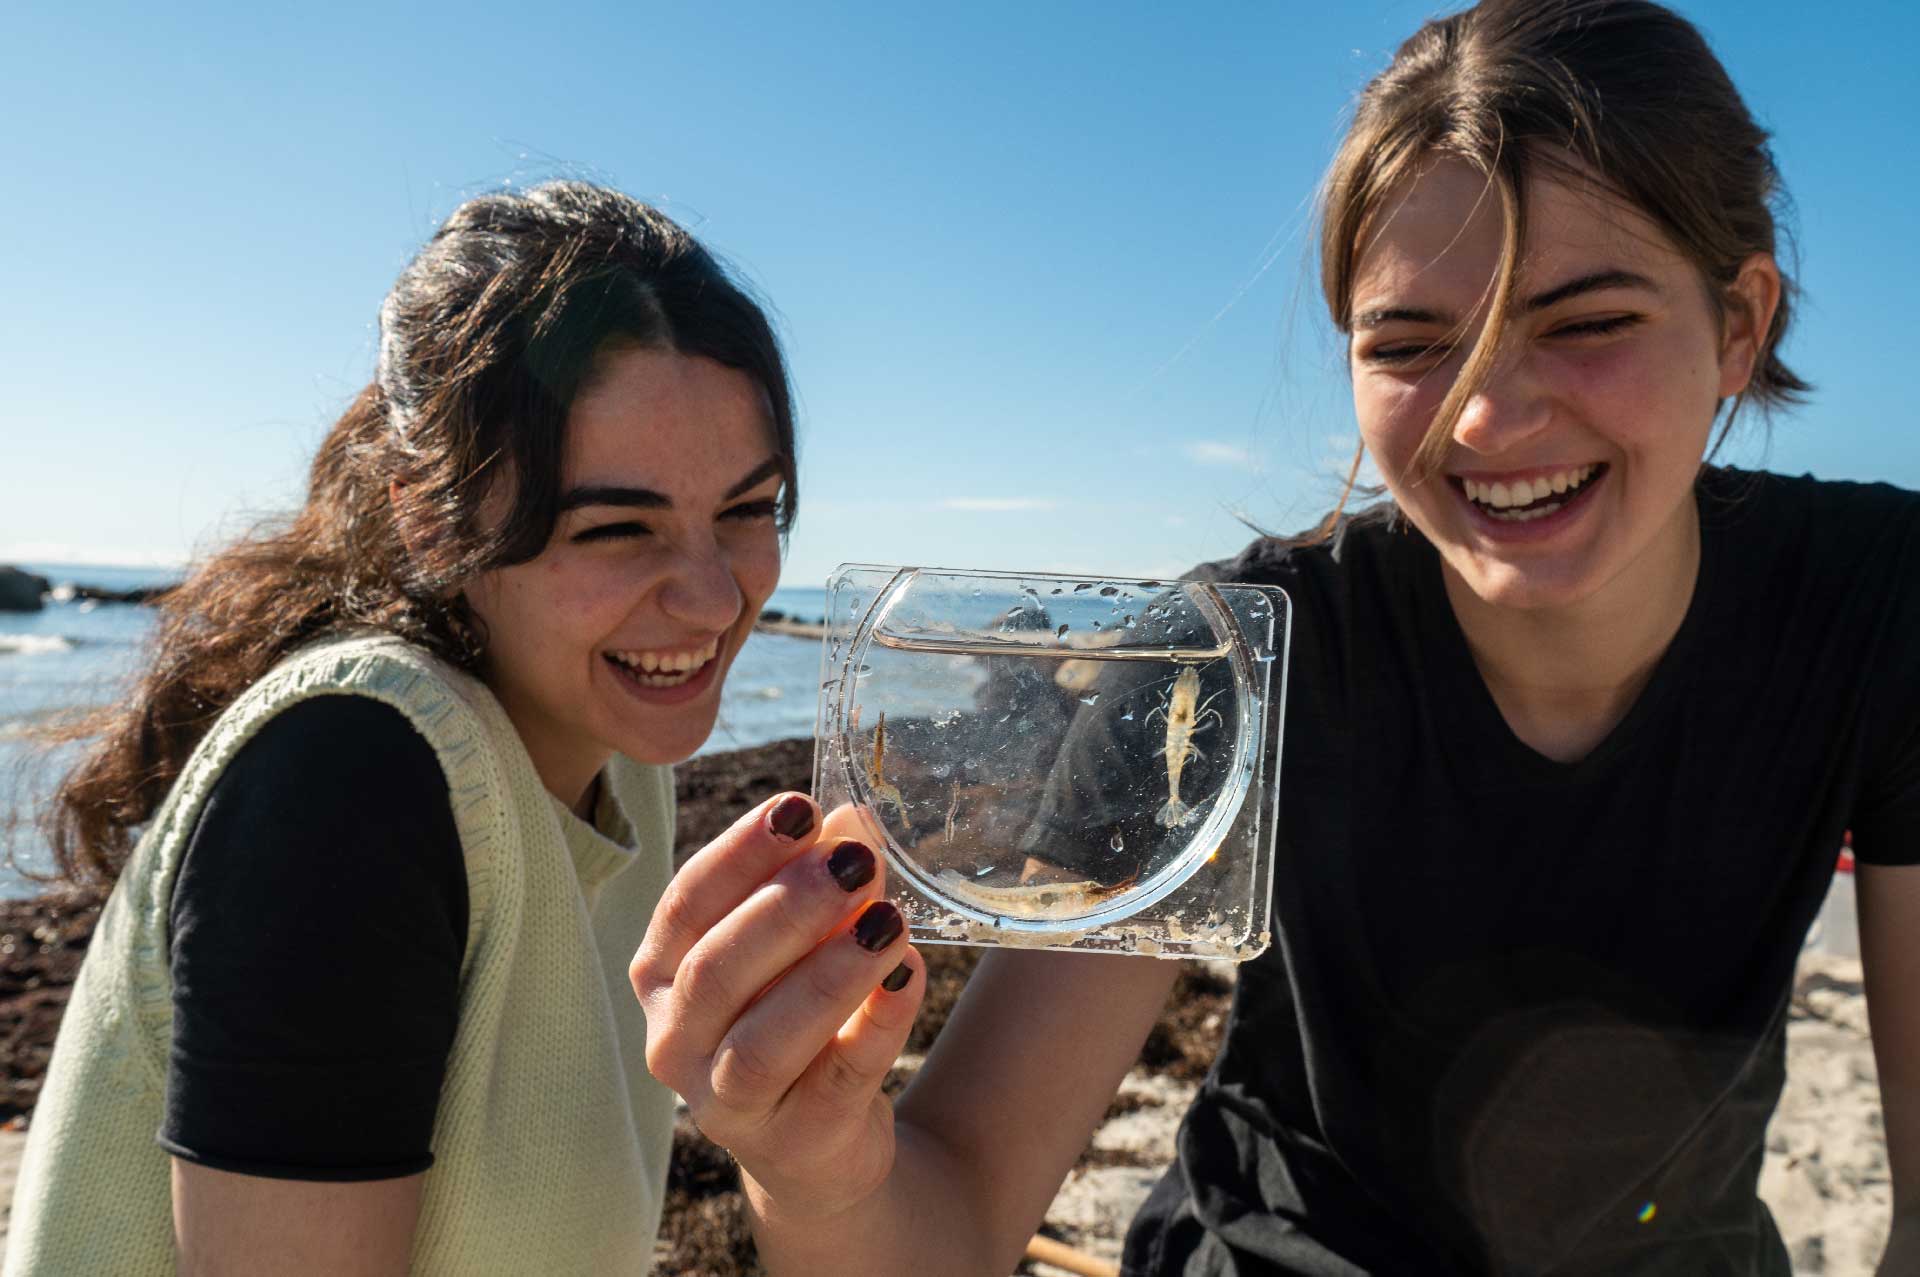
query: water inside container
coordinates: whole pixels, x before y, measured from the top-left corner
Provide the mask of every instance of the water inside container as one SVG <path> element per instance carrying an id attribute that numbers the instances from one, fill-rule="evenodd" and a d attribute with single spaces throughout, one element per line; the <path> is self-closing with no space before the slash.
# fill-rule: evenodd
<path id="1" fill-rule="evenodd" d="M 920 939 L 1159 951 L 1208 929 L 1216 942 L 1263 909 L 1237 895 L 1264 889 L 1265 875 L 1240 862 L 1272 829 L 1245 810 L 1267 796 L 1271 769 L 1263 765 L 1274 629 L 1284 634 L 1284 594 L 1150 581 L 1115 581 L 916 570 L 844 569 L 829 589 L 842 603 L 830 617 L 817 796 L 859 803 L 888 852 L 890 877 Z M 862 575 L 893 571 L 883 582 Z"/>

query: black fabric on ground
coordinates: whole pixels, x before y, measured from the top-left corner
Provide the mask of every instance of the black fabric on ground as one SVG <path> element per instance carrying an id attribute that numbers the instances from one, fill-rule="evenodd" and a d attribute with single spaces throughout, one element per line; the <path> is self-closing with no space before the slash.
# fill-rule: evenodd
<path id="1" fill-rule="evenodd" d="M 1823 900 L 1845 828 L 1864 862 L 1920 862 L 1920 496 L 1896 489 L 1710 470 L 1696 490 L 1703 523 L 1702 573 L 1684 624 L 1625 720 L 1583 760 L 1564 765 L 1533 752 L 1505 726 L 1445 598 L 1437 552 L 1416 532 L 1378 512 L 1353 518 L 1335 543 L 1292 549 L 1267 541 L 1199 576 L 1284 586 L 1294 604 L 1271 950 L 1242 967 L 1222 1051 L 1179 1135 L 1179 1159 L 1130 1230 L 1124 1270 L 1134 1276 L 1653 1274 L 1788 1276 L 1788 1255 L 1756 1190 L 1765 1131 L 1784 1077 L 1784 1015 L 1800 944 Z M 1056 771 L 1081 798 L 1060 797 L 1062 828 L 1097 812 L 1103 752 L 1113 748 L 1093 714 Z"/>
<path id="2" fill-rule="evenodd" d="M 432 1165 L 430 1141 L 440 1088 L 458 1017 L 459 976 L 468 924 L 467 877 L 443 771 L 432 748 L 399 711 L 369 698 L 327 694 L 280 712 L 243 746 L 211 790 L 182 862 L 170 909 L 174 1021 L 161 1145 L 175 1156 L 218 1169 L 270 1177 L 315 1180 L 370 1180 L 415 1174 Z"/>

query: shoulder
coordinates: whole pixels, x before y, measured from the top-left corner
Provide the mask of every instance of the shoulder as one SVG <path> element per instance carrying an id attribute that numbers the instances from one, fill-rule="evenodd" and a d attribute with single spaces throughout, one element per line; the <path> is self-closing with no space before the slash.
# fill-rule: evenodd
<path id="1" fill-rule="evenodd" d="M 263 722 L 240 748 L 223 773 L 220 785 L 276 792 L 318 794 L 322 785 L 368 800 L 418 801 L 422 792 L 440 791 L 440 805 L 445 805 L 445 781 L 433 747 L 403 712 L 383 700 L 350 694 L 320 694 L 285 707 Z"/>
<path id="2" fill-rule="evenodd" d="M 1913 537 L 1920 528 L 1920 493 L 1884 482 L 1859 482 L 1711 467 L 1703 470 L 1698 486 L 1703 523 L 1742 541 L 1769 540 L 1795 542 L 1828 551 L 1842 552 L 1849 547 L 1868 547 Z"/>
<path id="3" fill-rule="evenodd" d="M 1229 582 L 1280 586 L 1289 595 L 1297 621 L 1311 615 L 1322 625 L 1342 628 L 1357 620 L 1380 625 L 1385 616 L 1416 608 L 1422 570 L 1430 568 L 1433 551 L 1424 538 L 1412 530 L 1389 501 L 1341 518 L 1328 536 L 1264 537 L 1248 545 L 1237 556 L 1200 565 L 1187 575 L 1190 579 L 1222 584 Z"/>
<path id="4" fill-rule="evenodd" d="M 1390 501 L 1341 517 L 1328 535 L 1262 536 L 1234 556 L 1198 565 L 1186 578 L 1211 582 L 1286 585 L 1329 580 L 1399 557 L 1398 551 L 1425 543 L 1409 532 Z"/>

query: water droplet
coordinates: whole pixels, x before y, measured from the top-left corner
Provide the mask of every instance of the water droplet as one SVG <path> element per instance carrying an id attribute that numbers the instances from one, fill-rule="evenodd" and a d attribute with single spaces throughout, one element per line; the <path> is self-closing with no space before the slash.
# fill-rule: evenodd
<path id="1" fill-rule="evenodd" d="M 1023 586 L 1022 591 L 1023 593 L 1037 597 L 1037 590 L 1031 586 Z"/>
<path id="2" fill-rule="evenodd" d="M 871 665 L 862 663 L 856 670 L 856 674 L 860 676 L 866 675 L 872 672 Z"/>
<path id="3" fill-rule="evenodd" d="M 1134 628 L 1136 623 L 1134 618 L 1130 613 L 1123 616 L 1124 627 L 1129 628 Z"/>
<path id="4" fill-rule="evenodd" d="M 1125 844 L 1123 835 L 1117 830 L 1112 833 L 1110 840 L 1110 849 L 1115 852 L 1123 852 Z"/>
<path id="5" fill-rule="evenodd" d="M 1080 703 L 1090 706 L 1097 704 L 1100 698 L 1099 692 L 1094 692 L 1080 697 Z"/>
<path id="6" fill-rule="evenodd" d="M 981 865 L 974 870 L 972 876 L 977 879 L 989 875 L 993 870 L 995 866 L 991 863 Z"/>
<path id="7" fill-rule="evenodd" d="M 1070 628 L 1069 624 L 1062 623 L 1056 631 L 1056 637 L 1064 637 L 1068 632 Z"/>
<path id="8" fill-rule="evenodd" d="M 1101 622 L 1096 619 L 1091 622 L 1091 629 L 1098 630 L 1102 628 Z"/>
<path id="9" fill-rule="evenodd" d="M 1118 589 L 1110 585 L 1101 588 L 1099 592 L 1102 597 L 1115 597 L 1118 593 Z"/>
<path id="10" fill-rule="evenodd" d="M 1073 593 L 1081 593 L 1093 588 L 1091 583 L 1082 582 L 1073 586 Z"/>
<path id="11" fill-rule="evenodd" d="M 1131 708 L 1120 716 L 1122 721 L 1133 721 L 1135 717 L 1135 713 Z"/>
<path id="12" fill-rule="evenodd" d="M 1139 583 L 1139 588 L 1150 589 L 1162 588 L 1163 583 L 1156 580 L 1147 580 Z"/>
<path id="13" fill-rule="evenodd" d="M 1050 595 L 1056 596 L 1062 594 L 1063 590 L 1059 587 L 1055 587 L 1050 590 Z"/>

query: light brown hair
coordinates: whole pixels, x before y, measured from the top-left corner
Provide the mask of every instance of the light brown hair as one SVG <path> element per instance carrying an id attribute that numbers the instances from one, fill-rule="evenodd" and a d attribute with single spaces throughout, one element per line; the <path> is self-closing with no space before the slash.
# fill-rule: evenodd
<path id="1" fill-rule="evenodd" d="M 1486 0 L 1470 9 L 1429 22 L 1399 47 L 1390 65 L 1367 85 L 1324 185 L 1320 243 L 1323 292 L 1335 327 L 1350 335 L 1353 281 L 1365 239 L 1389 196 L 1431 158 L 1458 158 L 1484 173 L 1504 221 L 1502 254 L 1482 329 L 1414 458 L 1414 474 L 1427 478 L 1437 469 L 1458 418 L 1494 364 L 1507 323 L 1528 221 L 1529 179 L 1539 176 L 1599 186 L 1604 196 L 1627 201 L 1654 222 L 1698 271 L 1716 311 L 1743 262 L 1755 253 L 1779 253 L 1775 209 L 1785 198 L 1767 139 L 1699 31 L 1679 15 L 1647 0 Z M 1727 410 L 1720 441 L 1745 403 L 1769 409 L 1795 401 L 1811 388 L 1780 360 L 1778 349 L 1792 316 L 1793 283 L 1783 269 L 1781 301 L 1761 342 L 1750 382 Z"/>

